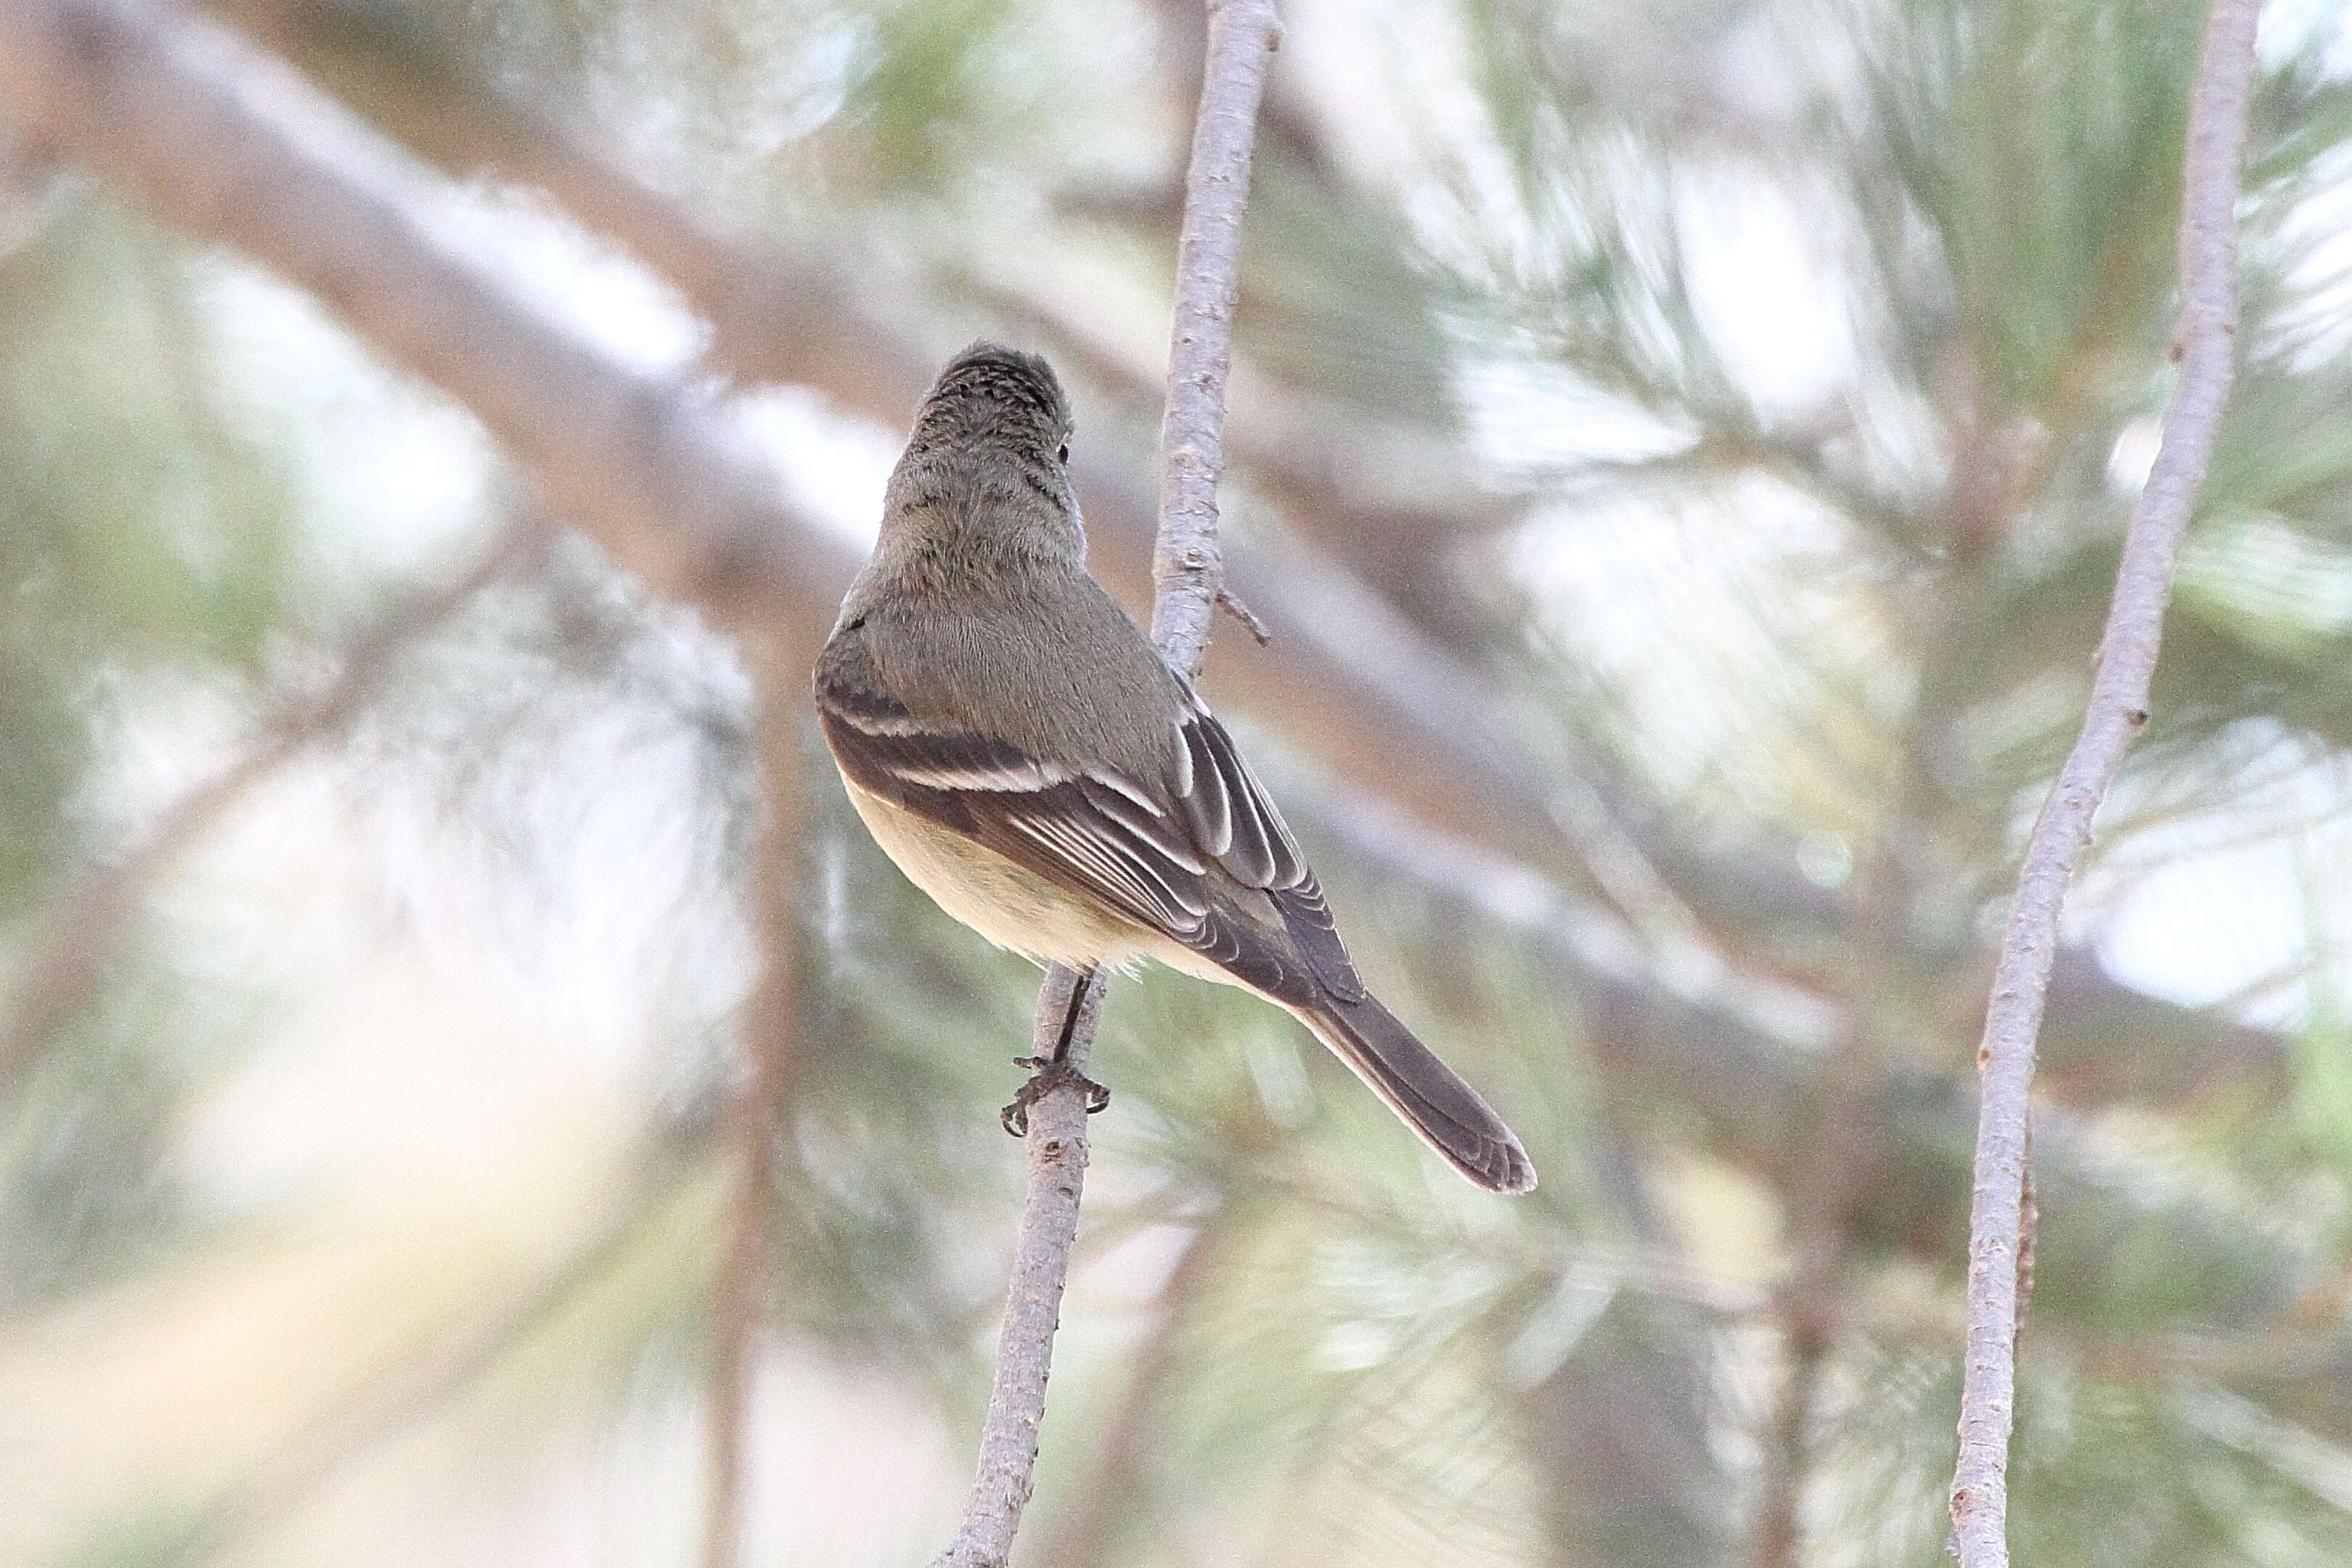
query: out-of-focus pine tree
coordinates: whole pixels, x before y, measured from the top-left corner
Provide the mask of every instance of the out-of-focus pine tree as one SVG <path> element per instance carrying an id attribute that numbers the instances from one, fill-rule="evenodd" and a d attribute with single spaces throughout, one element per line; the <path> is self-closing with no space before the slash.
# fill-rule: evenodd
<path id="1" fill-rule="evenodd" d="M 1325 618 L 1258 649 L 1227 625 L 1207 680 L 1338 645 L 1380 690 L 1495 739 L 1458 756 L 1460 813 L 1423 825 L 1328 740 L 1366 715 L 1230 705 L 1385 992 L 1521 1126 L 1544 1185 L 1507 1205 L 1456 1184 L 1280 1016 L 1162 974 L 1112 988 L 1093 1176 L 1024 1561 L 1037 1564 L 1743 1564 L 1932 1568 L 1953 1449 L 1975 1035 L 2014 855 L 2079 716 L 2116 549 L 2168 386 L 2174 216 L 2197 9 L 2118 0 L 1676 0 L 1660 5 L 1297 0 L 1267 102 L 1244 262 L 1227 526 L 1261 578 Z M 1018 1153 L 997 1129 L 1034 977 L 936 915 L 869 845 L 812 748 L 805 835 L 772 844 L 752 776 L 758 668 L 577 541 L 556 542 L 408 641 L 379 690 L 282 763 L 140 889 L 126 939 L 16 1078 L 0 1147 L 1 1558 L 31 1564 L 692 1562 L 737 1035 L 762 942 L 755 855 L 787 857 L 800 996 L 758 1310 L 746 1562 L 919 1563 L 960 1500 L 1017 1196 Z M 2040 1238 L 2012 1476 L 2018 1560 L 2053 1568 L 2327 1564 L 2352 1559 L 2352 1100 L 2343 925 L 2352 852 L 2352 37 L 2333 5 L 2273 3 L 2247 174 L 2241 377 L 2179 573 L 2152 721 L 2103 821 L 2045 1028 Z M 1075 388 L 1081 460 L 1145 494 L 1200 17 L 1189 4 L 954 0 L 219 0 L 211 7 L 419 159 L 457 242 L 493 248 L 579 334 L 663 372 L 710 356 L 808 506 L 866 520 L 924 367 L 983 333 L 1044 349 Z M 153 225 L 129 195 L 15 148 L 0 160 L 0 939 L 20 982 L 38 933 L 190 787 L 265 742 L 269 714 L 332 678 L 339 648 L 467 562 L 528 503 L 471 422 L 262 270 Z M 592 209 L 559 170 L 654 192 L 740 266 L 827 279 L 848 303 L 788 390 L 758 385 L 760 355 L 625 206 Z M 1510 780 L 1556 829 L 1478 828 Z"/>

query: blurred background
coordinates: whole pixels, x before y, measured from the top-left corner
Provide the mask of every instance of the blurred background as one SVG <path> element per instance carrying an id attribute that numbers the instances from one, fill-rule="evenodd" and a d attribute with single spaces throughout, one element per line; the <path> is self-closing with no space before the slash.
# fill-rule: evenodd
<path id="1" fill-rule="evenodd" d="M 31 1565 L 915 1564 L 947 1537 L 967 1481 L 1024 1167 L 999 1126 L 1037 977 L 936 914 L 866 841 L 807 726 L 800 672 L 864 542 L 913 402 L 946 355 L 983 333 L 1046 352 L 1070 384 L 1097 570 L 1144 612 L 1151 447 L 1202 11 L 1185 0 L 223 0 L 194 16 L 290 66 L 264 86 L 362 119 L 446 245 L 491 262 L 562 332 L 635 375 L 690 383 L 774 463 L 811 590 L 725 611 L 768 658 L 562 531 L 457 400 L 381 358 L 320 302 L 20 139 L 0 160 L 0 1562 Z M 2164 405 L 2181 125 L 2201 8 L 2147 0 L 1290 0 L 1257 149 L 1228 442 L 1233 586 L 1275 631 L 1265 649 L 1225 622 L 1206 679 L 1318 863 L 1368 974 L 1520 1128 L 1545 1182 L 1512 1203 L 1459 1183 L 1273 1009 L 1165 973 L 1114 985 L 1096 1070 L 1117 1092 L 1097 1138 L 1024 1568 L 1298 1563 L 1818 1568 L 1939 1563 L 1954 1436 L 1976 1031 L 2018 847 L 2078 721 L 2116 548 Z M 2247 178 L 2242 378 L 2183 559 L 2151 724 L 2105 814 L 2052 990 L 2036 1138 L 2042 1223 L 2013 1468 L 2016 1551 L 2042 1568 L 2352 1562 L 2352 29 L 2329 0 L 2273 0 Z"/>

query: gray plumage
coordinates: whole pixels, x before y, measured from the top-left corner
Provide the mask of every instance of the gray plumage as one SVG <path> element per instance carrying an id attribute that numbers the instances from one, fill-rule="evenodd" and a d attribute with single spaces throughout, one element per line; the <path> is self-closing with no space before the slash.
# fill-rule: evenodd
<path id="1" fill-rule="evenodd" d="M 857 809 L 885 850 L 940 907 L 994 942 L 1045 963 L 1122 964 L 1146 955 L 1198 976 L 1249 988 L 1299 1017 L 1459 1171 L 1491 1190 L 1526 1192 L 1536 1179 L 1518 1141 L 1481 1099 L 1365 991 L 1297 841 L 1223 727 L 1085 568 L 1085 537 L 1065 469 L 1071 416 L 1056 378 L 1042 358 L 982 342 L 956 356 L 927 398 L 887 491 L 881 537 L 818 661 L 814 687 L 824 732 Z"/>

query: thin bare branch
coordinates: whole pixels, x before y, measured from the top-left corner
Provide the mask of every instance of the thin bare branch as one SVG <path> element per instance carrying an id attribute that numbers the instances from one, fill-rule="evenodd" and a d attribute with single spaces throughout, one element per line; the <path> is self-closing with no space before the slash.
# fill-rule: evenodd
<path id="1" fill-rule="evenodd" d="M 2212 0 L 2190 109 L 2180 224 L 2180 324 L 2173 353 L 2182 368 L 2155 463 L 2129 523 L 2083 730 L 2032 833 L 2001 944 L 1979 1054 L 1980 1095 L 1971 1204 L 1967 1336 L 1958 1450 L 1950 1502 L 1957 1552 L 1964 1568 L 2007 1568 L 2007 1458 L 2013 1420 L 2016 1346 L 2021 1305 L 2030 1101 L 2035 1051 L 2065 890 L 2087 844 L 2094 816 L 2133 738 L 2143 729 L 2175 558 L 2204 475 L 2233 373 L 2236 329 L 2236 213 L 2260 0 Z"/>
<path id="2" fill-rule="evenodd" d="M 1211 12 L 1203 82 L 1188 173 L 1160 468 L 1160 489 L 1154 563 L 1153 641 L 1169 667 L 1188 679 L 1197 675 L 1223 584 L 1216 492 L 1223 469 L 1223 428 L 1242 216 L 1247 202 L 1251 151 L 1268 58 L 1278 43 L 1279 23 L 1271 0 L 1215 0 Z M 1053 1348 L 1087 1160 L 1085 1095 L 1074 1085 L 1044 1094 L 1032 1110 L 1027 1138 L 1030 1176 L 975 1482 L 961 1528 L 931 1568 L 998 1568 L 1006 1562 L 1031 1489 Z M 1040 992 L 1034 1056 L 1052 1056 L 1076 976 L 1056 966 Z M 1104 978 L 1096 971 L 1062 1055 L 1081 1071 L 1099 1018 Z"/>
<path id="3" fill-rule="evenodd" d="M 1241 222 L 1248 197 L 1252 148 L 1269 56 L 1279 44 L 1279 22 L 1271 0 L 1212 0 L 1202 88 L 1186 181 L 1184 217 L 1179 241 L 1176 300 L 1159 465 L 1159 517 L 1153 563 L 1155 589 L 1154 639 L 1169 667 L 1189 678 L 1198 673 L 1224 580 L 1218 531 L 1217 487 L 1223 467 L 1224 392 L 1230 368 L 1232 315 L 1237 297 Z"/>
<path id="4" fill-rule="evenodd" d="M 1274 639 L 1273 632 L 1247 605 L 1229 590 L 1221 589 L 1216 597 L 1216 605 L 1235 619 L 1260 647 L 1270 646 Z"/>
<path id="5" fill-rule="evenodd" d="M 1026 1142 L 1029 1174 L 975 1479 L 961 1526 L 950 1544 L 931 1560 L 931 1568 L 1003 1568 L 1031 1491 L 1055 1330 L 1077 1223 L 1087 1155 L 1085 1095 L 1055 1091 L 1041 1096 L 1031 1110 Z M 1055 966 L 1041 991 L 1031 1054 L 1048 1057 L 1055 1048 L 1076 976 Z M 1097 971 L 1071 1035 L 1066 1059 L 1081 1072 L 1098 1021 L 1105 982 Z"/>
<path id="6" fill-rule="evenodd" d="M 11 1098 L 52 1040 L 110 977 L 124 938 L 153 888 L 183 852 L 229 815 L 260 784 L 313 743 L 347 725 L 376 693 L 401 656 L 443 625 L 486 586 L 541 550 L 549 532 L 541 520 L 528 516 L 509 526 L 462 571 L 394 606 L 347 648 L 335 679 L 315 692 L 282 692 L 267 702 L 257 739 L 247 753 L 166 805 L 134 845 L 57 900 L 28 942 L 20 980 L 0 1027 L 0 1100 Z"/>

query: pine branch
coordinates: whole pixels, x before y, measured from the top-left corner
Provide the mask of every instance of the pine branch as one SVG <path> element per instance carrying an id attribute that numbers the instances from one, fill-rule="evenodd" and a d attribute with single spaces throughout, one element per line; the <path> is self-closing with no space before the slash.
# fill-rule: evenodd
<path id="1" fill-rule="evenodd" d="M 0 1100 L 13 1095 L 58 1035 L 115 973 L 115 962 L 128 931 L 155 886 L 186 849 L 232 814 L 258 787 L 313 743 L 344 728 L 372 700 L 401 657 L 446 622 L 491 583 L 542 547 L 548 532 L 541 519 L 527 517 L 509 525 L 464 571 L 397 604 L 344 651 L 337 678 L 315 693 L 283 692 L 268 700 L 257 740 L 244 756 L 165 805 L 132 847 L 55 901 L 26 944 L 27 957 L 0 1029 Z"/>
<path id="2" fill-rule="evenodd" d="M 462 401 L 522 467 L 550 513 L 589 532 L 650 588 L 754 632 L 775 616 L 827 626 L 856 563 L 851 548 L 783 503 L 772 465 L 711 396 L 685 379 L 634 371 L 547 314 L 497 262 L 446 236 L 432 204 L 442 190 L 391 146 L 277 61 L 214 23 L 136 0 L 25 0 L 0 7 L 0 108 L 32 137 L 144 197 L 160 216 L 188 233 L 235 246 L 319 298 L 362 339 Z"/>
<path id="3" fill-rule="evenodd" d="M 1216 490 L 1223 467 L 1223 391 L 1230 363 L 1232 310 L 1236 297 L 1240 226 L 1247 198 L 1252 145 L 1269 55 L 1277 45 L 1279 26 L 1272 0 L 1213 0 L 1202 93 L 1188 172 L 1161 448 L 1153 628 L 1155 645 L 1169 667 L 1188 679 L 1197 674 L 1223 586 Z M 1053 1346 L 1087 1160 L 1085 1095 L 1073 1084 L 1044 1094 L 1032 1109 L 1027 1137 L 1030 1176 L 977 1473 L 961 1527 L 930 1568 L 1002 1568 L 1032 1488 Z M 1040 991 L 1035 1056 L 1052 1055 L 1076 976 L 1056 966 Z M 1096 971 L 1062 1056 L 1082 1072 L 1099 1017 L 1104 977 Z"/>
<path id="4" fill-rule="evenodd" d="M 2024 1226 L 2031 1087 L 2046 989 L 2055 960 L 2063 898 L 2088 840 L 2094 816 L 2131 742 L 2143 728 L 2176 554 L 2202 481 L 2233 373 L 2236 331 L 2236 213 L 2260 0 L 2213 0 L 2191 101 L 2180 222 L 2180 327 L 2173 353 L 2182 373 L 2165 422 L 2158 454 L 2128 526 L 2084 726 L 2030 838 L 2003 938 L 1979 1054 L 1980 1094 L 1970 1218 L 1967 1343 L 1958 1455 L 1950 1502 L 1957 1554 L 1964 1568 L 2008 1568 L 2006 1468 L 2014 1412 L 2015 1357 L 2031 1238 Z"/>

